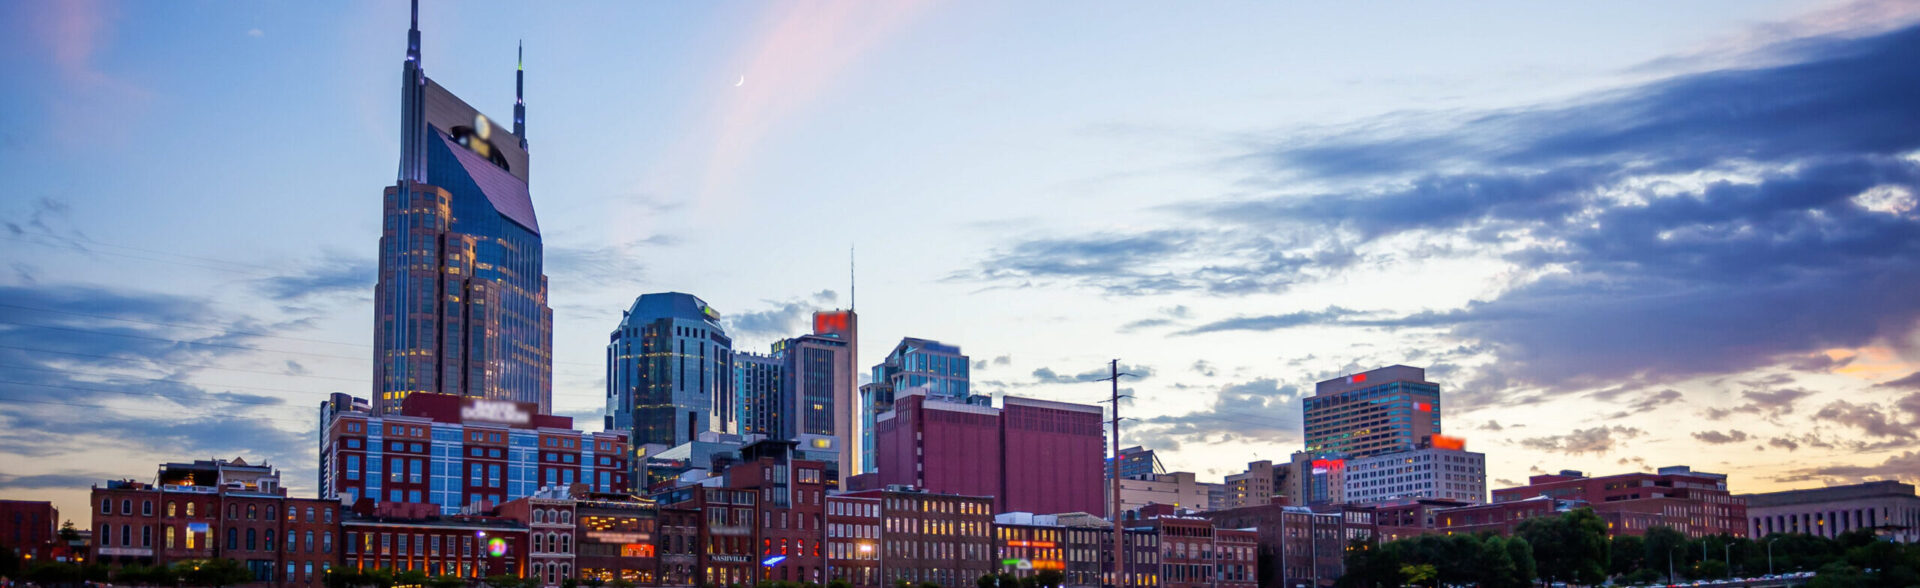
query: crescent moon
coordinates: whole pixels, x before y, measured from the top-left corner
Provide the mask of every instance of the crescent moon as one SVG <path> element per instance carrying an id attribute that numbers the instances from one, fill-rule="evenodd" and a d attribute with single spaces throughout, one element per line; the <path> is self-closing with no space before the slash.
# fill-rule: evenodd
<path id="1" fill-rule="evenodd" d="M 734 86 L 738 87 L 743 86 L 744 82 L 744 76 L 741 76 Z"/>

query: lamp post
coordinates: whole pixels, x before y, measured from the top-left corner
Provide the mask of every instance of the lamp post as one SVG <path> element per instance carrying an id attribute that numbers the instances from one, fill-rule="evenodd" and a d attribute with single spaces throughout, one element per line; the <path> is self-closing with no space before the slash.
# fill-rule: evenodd
<path id="1" fill-rule="evenodd" d="M 1768 575 L 1770 576 L 1774 574 L 1773 558 L 1771 550 L 1773 543 L 1779 538 L 1775 537 L 1766 541 L 1768 560 Z"/>
<path id="2" fill-rule="evenodd" d="M 1728 566 L 1727 577 L 1733 577 L 1733 568 L 1730 557 L 1731 543 L 1729 542 L 1723 543 L 1724 557 Z"/>

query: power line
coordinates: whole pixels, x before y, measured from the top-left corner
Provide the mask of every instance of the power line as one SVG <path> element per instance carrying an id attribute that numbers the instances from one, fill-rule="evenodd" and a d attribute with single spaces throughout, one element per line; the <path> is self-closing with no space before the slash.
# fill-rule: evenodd
<path id="1" fill-rule="evenodd" d="M 117 407 L 102 405 L 85 404 L 45 400 L 17 398 L 11 398 L 6 401 L 12 403 L 25 403 L 59 405 L 108 410 L 154 414 L 180 416 L 180 412 L 176 410 L 164 410 Z M 310 424 L 314 422 L 304 419 L 294 419 L 282 417 L 260 416 L 248 416 L 248 420 L 262 420 L 301 424 Z"/>

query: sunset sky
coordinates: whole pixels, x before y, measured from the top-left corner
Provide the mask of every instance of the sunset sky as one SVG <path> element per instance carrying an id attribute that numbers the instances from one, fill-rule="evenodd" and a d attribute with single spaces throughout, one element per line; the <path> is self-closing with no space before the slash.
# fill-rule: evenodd
<path id="1" fill-rule="evenodd" d="M 497 120 L 511 117 L 516 43 L 524 39 L 532 190 L 544 236 L 555 328 L 555 407 L 589 430 L 600 427 L 606 335 L 639 293 L 693 292 L 722 312 L 740 350 L 803 332 L 807 312 L 849 304 L 849 248 L 856 250 L 862 366 L 874 365 L 903 336 L 940 339 L 973 356 L 975 390 L 1078 402 L 1105 397 L 1097 372 L 1116 357 L 1133 373 L 1122 444 L 1154 447 L 1168 467 L 1214 481 L 1256 459 L 1284 460 L 1301 446 L 1299 399 L 1318 380 L 1396 363 L 1424 367 L 1443 391 L 1446 430 L 1486 456 L 1495 489 L 1559 468 L 1610 474 L 1676 464 L 1729 475 L 1735 493 L 1920 476 L 1920 3 L 1753 1 L 1435 4 L 882 2 L 508 3 L 427 0 L 420 9 L 425 72 Z M 406 2 L 0 3 L 0 396 L 0 498 L 53 499 L 72 519 L 94 482 L 151 478 L 159 461 L 240 457 L 279 465 L 297 495 L 314 492 L 316 406 L 329 392 L 370 393 L 373 287 L 383 188 L 395 181 Z"/>

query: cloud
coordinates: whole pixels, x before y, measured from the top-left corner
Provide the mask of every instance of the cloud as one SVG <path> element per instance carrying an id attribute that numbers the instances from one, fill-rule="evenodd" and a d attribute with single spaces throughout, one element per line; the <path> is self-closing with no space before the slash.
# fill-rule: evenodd
<path id="1" fill-rule="evenodd" d="M 250 37 L 259 38 L 264 37 L 265 33 L 262 29 L 258 28 L 252 28 L 247 31 L 246 35 Z"/>
<path id="2" fill-rule="evenodd" d="M 377 262 L 371 258 L 329 255 L 326 259 L 295 274 L 262 279 L 256 282 L 256 286 L 263 294 L 276 301 L 285 302 L 342 294 L 369 296 L 374 291 L 377 275 Z"/>
<path id="3" fill-rule="evenodd" d="M 1683 396 L 1679 391 L 1672 389 L 1664 389 L 1657 392 L 1650 392 L 1628 403 L 1625 410 L 1613 414 L 1610 418 L 1624 418 L 1628 416 L 1649 412 L 1674 403 L 1682 401 Z"/>
<path id="4" fill-rule="evenodd" d="M 1105 367 L 1089 370 L 1073 374 L 1061 374 L 1049 367 L 1043 367 L 1035 370 L 1031 373 L 1037 384 L 1066 384 L 1102 381 L 1111 376 L 1111 368 Z M 1140 364 L 1129 364 L 1121 363 L 1118 370 L 1123 374 L 1132 374 L 1132 378 L 1143 379 L 1152 377 L 1155 372 L 1151 366 Z M 1130 377 L 1122 375 L 1123 381 Z"/>
<path id="5" fill-rule="evenodd" d="M 1213 401 L 1203 409 L 1180 415 L 1161 415 L 1139 419 L 1144 433 L 1182 443 L 1210 443 L 1245 440 L 1267 443 L 1292 443 L 1301 441 L 1301 393 L 1295 386 L 1283 385 L 1273 378 L 1263 378 L 1219 387 Z"/>
<path id="6" fill-rule="evenodd" d="M 1874 480 L 1898 480 L 1910 483 L 1920 483 L 1920 452 L 1908 451 L 1897 455 L 1890 456 L 1878 465 L 1829 465 L 1799 469 L 1774 479 L 1780 482 L 1817 481 L 1830 485 L 1857 483 Z"/>
<path id="7" fill-rule="evenodd" d="M 1858 429 L 1874 437 L 1908 439 L 1915 439 L 1914 425 L 1900 423 L 1896 415 L 1891 415 L 1878 406 L 1855 404 L 1842 400 L 1837 400 L 1830 403 L 1814 414 L 1813 418 L 1837 423 Z"/>
<path id="8" fill-rule="evenodd" d="M 1877 384 L 1876 387 L 1900 388 L 1909 389 L 1920 389 L 1920 372 L 1915 372 L 1906 376 Z"/>
<path id="9" fill-rule="evenodd" d="M 1576 429 L 1565 435 L 1546 436 L 1521 439 L 1519 443 L 1522 447 L 1542 451 L 1576 455 L 1590 454 L 1595 455 L 1603 455 L 1614 450 L 1620 440 L 1632 439 L 1640 436 L 1645 432 L 1637 428 L 1616 425 L 1612 427 L 1598 427 L 1587 429 Z"/>
<path id="10" fill-rule="evenodd" d="M 1181 332 L 1184 335 L 1190 335 L 1226 331 L 1272 331 L 1325 323 L 1344 317 L 1360 314 L 1354 311 L 1338 307 L 1331 306 L 1321 311 L 1299 311 L 1275 315 L 1237 317 L 1210 322 Z"/>
<path id="11" fill-rule="evenodd" d="M 1789 451 L 1797 451 L 1801 444 L 1789 438 L 1779 437 L 1768 439 L 1768 445 L 1773 447 L 1786 449 Z"/>
<path id="12" fill-rule="evenodd" d="M 1748 439 L 1749 435 L 1743 431 L 1735 430 L 1730 430 L 1726 433 L 1711 430 L 1692 433 L 1692 437 L 1704 443 L 1715 445 L 1720 445 L 1738 442 L 1742 442 Z"/>
<path id="13" fill-rule="evenodd" d="M 0 473 L 0 489 L 17 490 L 63 490 L 87 487 L 105 480 L 121 478 L 125 474 L 111 474 L 78 471 L 74 472 L 30 475 L 19 475 Z"/>
<path id="14" fill-rule="evenodd" d="M 722 321 L 726 326 L 727 333 L 736 340 L 736 349 L 745 349 L 738 341 L 772 341 L 811 333 L 813 312 L 831 307 L 837 300 L 837 292 L 830 290 L 821 290 L 799 298 L 784 301 L 768 300 L 762 302 L 773 306 L 769 308 L 723 315 Z"/>

